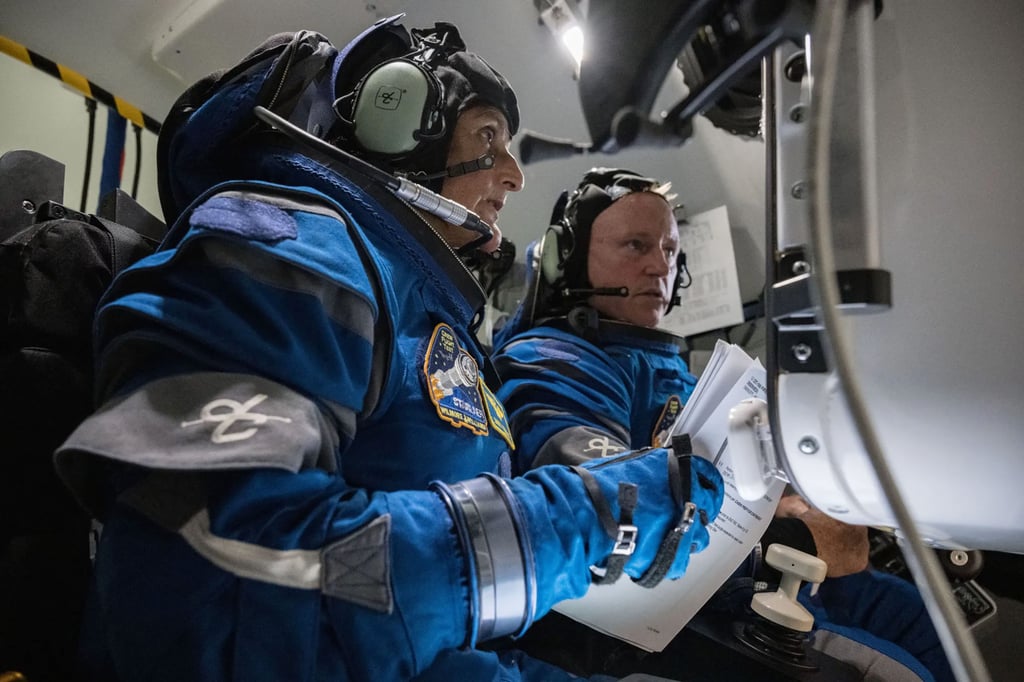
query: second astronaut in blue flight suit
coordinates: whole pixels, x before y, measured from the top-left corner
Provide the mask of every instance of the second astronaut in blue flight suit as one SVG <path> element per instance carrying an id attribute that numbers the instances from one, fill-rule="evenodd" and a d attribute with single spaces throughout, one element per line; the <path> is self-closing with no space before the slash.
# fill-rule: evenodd
<path id="1" fill-rule="evenodd" d="M 526 301 L 495 338 L 495 363 L 505 382 L 500 392 L 522 447 L 516 452 L 516 473 L 522 473 L 539 464 L 579 462 L 637 447 L 667 445 L 666 438 L 697 382 L 681 355 L 683 340 L 655 328 L 670 307 L 681 276 L 679 234 L 670 206 L 670 186 L 625 170 L 599 168 L 588 172 L 570 197 L 564 194 L 555 210 L 563 218 L 554 220 L 533 254 L 538 272 L 532 278 Z M 602 230 L 591 229 L 595 220 L 601 220 Z M 591 240 L 601 240 L 600 248 L 591 249 Z"/>
<path id="2" fill-rule="evenodd" d="M 466 47 L 450 23 L 408 32 L 395 18 L 380 21 L 342 50 L 311 30 L 274 36 L 234 67 L 195 84 L 179 99 L 163 124 L 158 149 L 161 202 L 172 228 L 159 250 L 120 275 L 100 305 L 96 328 L 98 408 L 55 454 L 60 476 L 104 524 L 95 562 L 96 605 L 89 622 L 86 675 L 119 680 L 227 680 L 566 679 L 568 675 L 509 650 L 497 654 L 474 647 L 479 642 L 521 632 L 559 600 L 583 595 L 597 566 L 617 566 L 633 578 L 647 573 L 680 520 L 686 499 L 702 511 L 667 564 L 667 578 L 678 577 L 709 538 L 704 519 L 714 519 L 722 500 L 722 480 L 712 466 L 664 449 L 637 452 L 590 467 L 546 466 L 522 477 L 508 478 L 513 445 L 503 407 L 492 392 L 493 375 L 472 331 L 485 297 L 455 251 L 498 244 L 497 218 L 507 194 L 519 190 L 524 178 L 508 147 L 520 121 L 516 97 L 504 78 Z M 458 209 L 426 197 L 429 210 L 412 208 L 397 175 L 433 188 L 478 214 L 488 229 L 465 230 Z"/>
<path id="3" fill-rule="evenodd" d="M 522 304 L 495 337 L 495 365 L 504 382 L 498 394 L 508 410 L 511 431 L 521 445 L 514 460 L 517 474 L 549 463 L 578 463 L 645 446 L 664 445 L 696 382 L 681 354 L 684 340 L 657 328 L 687 276 L 669 185 L 621 168 L 593 168 L 556 203 L 550 228 L 528 252 L 528 285 Z M 761 541 L 763 548 L 777 541 L 825 559 L 830 578 L 822 588 L 833 611 L 818 607 L 816 616 L 837 618 L 846 624 L 817 624 L 842 632 L 845 660 L 893 680 L 948 679 L 949 669 L 916 589 L 894 577 L 864 571 L 868 564 L 867 529 L 839 523 L 792 495 L 785 497 Z M 725 662 L 703 659 L 704 646 L 693 647 L 679 637 L 663 653 L 653 656 L 552 613 L 518 643 L 528 651 L 580 673 L 642 671 L 686 679 L 716 679 Z M 771 568 L 756 574 L 758 580 L 773 579 Z M 746 576 L 729 584 L 753 584 Z"/>

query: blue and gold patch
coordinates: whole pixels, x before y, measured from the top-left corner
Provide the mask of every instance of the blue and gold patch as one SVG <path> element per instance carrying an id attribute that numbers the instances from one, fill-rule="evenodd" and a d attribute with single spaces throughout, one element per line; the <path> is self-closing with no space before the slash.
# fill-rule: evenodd
<path id="1" fill-rule="evenodd" d="M 488 435 L 488 427 L 489 409 L 485 410 L 482 392 L 483 382 L 476 360 L 462 348 L 454 331 L 448 324 L 440 323 L 434 329 L 426 351 L 423 368 L 431 401 L 435 404 L 439 417 L 454 426 L 467 428 L 476 435 Z"/>
<path id="2" fill-rule="evenodd" d="M 506 442 L 513 451 L 515 446 L 508 422 L 506 410 L 501 402 L 490 390 L 485 383 L 481 382 L 481 390 L 483 394 L 489 423 L 496 433 L 500 435 Z"/>
<path id="3" fill-rule="evenodd" d="M 667 400 L 661 414 L 655 424 L 651 442 L 652 446 L 657 447 L 668 447 L 672 431 L 675 424 L 682 412 L 683 404 L 680 398 L 676 395 L 672 395 Z"/>

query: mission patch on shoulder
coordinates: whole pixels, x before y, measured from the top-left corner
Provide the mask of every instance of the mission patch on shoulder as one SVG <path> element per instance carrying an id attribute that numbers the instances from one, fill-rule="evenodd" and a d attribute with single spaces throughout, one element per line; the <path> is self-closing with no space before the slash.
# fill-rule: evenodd
<path id="1" fill-rule="evenodd" d="M 487 435 L 489 431 L 487 415 L 481 389 L 483 383 L 476 360 L 462 347 L 453 329 L 448 324 L 440 323 L 434 329 L 426 351 L 423 368 L 431 401 L 435 404 L 439 417 L 454 426 L 467 428 L 476 435 Z"/>

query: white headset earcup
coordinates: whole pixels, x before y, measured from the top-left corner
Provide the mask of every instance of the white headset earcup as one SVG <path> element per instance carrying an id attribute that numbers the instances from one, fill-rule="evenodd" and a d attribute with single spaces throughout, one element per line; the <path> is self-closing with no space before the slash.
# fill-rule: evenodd
<path id="1" fill-rule="evenodd" d="M 415 149 L 419 141 L 413 134 L 419 132 L 424 119 L 424 111 L 430 105 L 431 87 L 426 73 L 406 59 L 396 59 L 380 65 L 368 73 L 357 89 L 356 100 L 353 109 L 354 137 L 363 148 L 376 153 L 394 155 L 407 153 Z"/>
<path id="2" fill-rule="evenodd" d="M 559 225 L 551 225 L 544 234 L 540 247 L 540 263 L 541 273 L 545 282 L 550 285 L 554 285 L 562 276 L 562 257 L 559 251 L 563 227 Z"/>

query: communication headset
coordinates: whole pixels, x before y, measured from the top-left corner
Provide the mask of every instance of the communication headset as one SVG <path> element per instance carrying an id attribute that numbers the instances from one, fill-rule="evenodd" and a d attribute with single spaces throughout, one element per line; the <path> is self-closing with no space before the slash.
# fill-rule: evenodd
<path id="1" fill-rule="evenodd" d="M 392 157 L 407 156 L 444 137 L 446 132 L 444 112 L 444 88 L 430 66 L 442 52 L 431 48 L 422 48 L 412 54 L 388 60 L 370 70 L 359 82 L 349 98 L 341 98 L 335 104 L 335 109 L 340 117 L 350 125 L 352 139 L 367 152 Z"/>
<path id="2" fill-rule="evenodd" d="M 457 28 L 439 21 L 433 29 L 413 29 L 399 45 L 394 44 L 394 34 L 387 36 L 391 43 L 360 57 L 363 63 L 374 64 L 354 84 L 338 82 L 340 92 L 345 93 L 333 102 L 334 111 L 340 121 L 341 133 L 349 146 L 391 166 L 393 171 L 439 191 L 440 186 L 427 183 L 494 167 L 496 159 L 491 150 L 472 160 L 445 167 L 448 145 L 459 106 L 469 98 L 479 97 L 503 109 L 513 130 L 518 126 L 518 114 L 513 93 L 503 78 L 480 58 L 469 54 Z M 416 169 L 403 172 L 403 167 Z"/>
<path id="3" fill-rule="evenodd" d="M 628 290 L 624 287 L 592 288 L 586 273 L 589 233 L 582 234 L 580 223 L 587 225 L 582 230 L 591 230 L 593 220 L 616 199 L 628 193 L 638 191 L 652 191 L 666 195 L 668 186 L 630 171 L 619 169 L 595 168 L 587 173 L 574 192 L 563 191 L 556 202 L 549 225 L 539 244 L 539 275 L 542 282 L 552 293 L 554 298 L 566 304 L 594 295 L 628 296 Z M 676 261 L 677 270 L 668 311 L 678 303 L 678 291 L 692 283 L 686 264 L 686 255 L 681 250 Z M 679 219 L 678 207 L 673 213 Z M 686 224 L 684 215 L 681 224 Z"/>
<path id="4" fill-rule="evenodd" d="M 540 260 L 539 265 L 541 277 L 547 286 L 557 289 L 567 287 L 566 276 L 566 267 L 575 250 L 575 238 L 574 231 L 565 218 L 564 210 L 569 198 L 569 191 L 563 191 L 560 195 L 553 210 L 552 217 L 539 246 Z"/>

